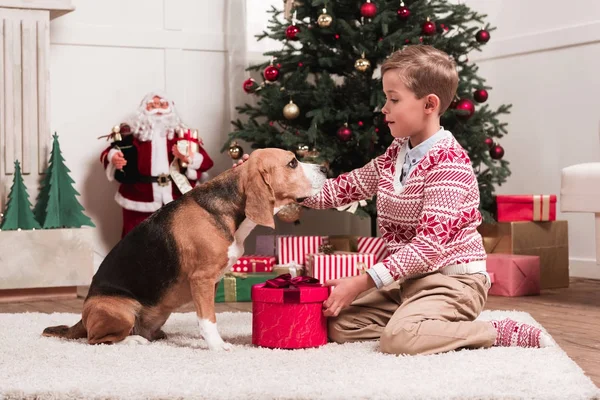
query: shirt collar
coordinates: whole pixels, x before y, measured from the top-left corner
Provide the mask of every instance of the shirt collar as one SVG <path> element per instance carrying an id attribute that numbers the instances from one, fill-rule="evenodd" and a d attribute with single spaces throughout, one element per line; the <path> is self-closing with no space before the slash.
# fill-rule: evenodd
<path id="1" fill-rule="evenodd" d="M 443 127 L 432 136 L 415 147 L 411 149 L 409 145 L 409 140 L 407 140 L 407 150 L 406 157 L 412 161 L 417 162 L 424 157 L 427 152 L 439 141 L 447 137 L 447 132 Z"/>

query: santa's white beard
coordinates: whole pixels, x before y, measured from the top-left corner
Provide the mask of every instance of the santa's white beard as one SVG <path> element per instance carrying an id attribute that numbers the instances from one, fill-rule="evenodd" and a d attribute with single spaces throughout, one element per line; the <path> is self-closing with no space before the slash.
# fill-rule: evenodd
<path id="1" fill-rule="evenodd" d="M 177 115 L 172 112 L 167 114 L 157 115 L 159 114 L 149 114 L 145 112 L 139 112 L 132 126 L 134 135 L 141 141 L 148 141 L 158 137 L 166 137 L 169 139 L 173 139 L 176 128 L 181 127 L 181 122 Z"/>

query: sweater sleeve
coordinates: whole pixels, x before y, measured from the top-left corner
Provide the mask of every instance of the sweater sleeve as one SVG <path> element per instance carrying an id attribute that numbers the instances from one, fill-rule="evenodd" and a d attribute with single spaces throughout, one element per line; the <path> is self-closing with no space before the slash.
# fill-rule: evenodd
<path id="1" fill-rule="evenodd" d="M 471 195 L 473 186 L 478 184 L 468 156 L 463 152 L 457 152 L 452 149 L 444 149 L 428 159 L 425 174 L 423 194 L 423 207 L 415 235 L 410 242 L 398 251 L 372 267 L 382 281 L 382 286 L 386 286 L 396 280 L 403 280 L 413 275 L 432 272 L 439 269 L 438 260 L 444 248 L 450 241 L 459 239 L 463 228 L 480 220 L 478 209 L 479 197 Z"/>
<path id="2" fill-rule="evenodd" d="M 399 148 L 398 142 L 393 142 L 393 144 L 387 149 L 385 153 L 372 160 L 364 166 L 347 173 L 340 175 L 336 178 L 327 180 L 320 192 L 304 200 L 301 204 L 307 207 L 315 209 L 324 209 L 340 207 L 359 201 L 368 199 L 374 196 L 377 192 L 379 182 L 380 172 L 382 168 L 395 162 L 395 157 Z"/>

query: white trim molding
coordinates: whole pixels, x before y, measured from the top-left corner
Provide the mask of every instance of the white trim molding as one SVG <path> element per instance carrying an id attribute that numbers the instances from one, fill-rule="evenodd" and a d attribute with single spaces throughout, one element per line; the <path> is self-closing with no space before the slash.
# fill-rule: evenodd
<path id="1" fill-rule="evenodd" d="M 496 41 L 491 41 L 483 48 L 482 52 L 472 52 L 469 56 L 471 61 L 476 62 L 484 61 L 524 54 L 558 49 L 568 47 L 594 43 L 600 41 L 600 20 L 580 25 L 569 26 L 517 36 Z"/>

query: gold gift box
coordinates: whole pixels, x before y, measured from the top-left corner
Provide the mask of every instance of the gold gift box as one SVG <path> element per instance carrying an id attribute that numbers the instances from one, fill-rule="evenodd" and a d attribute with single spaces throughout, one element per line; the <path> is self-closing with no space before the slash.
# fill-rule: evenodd
<path id="1" fill-rule="evenodd" d="M 540 256 L 540 281 L 542 289 L 561 288 L 569 286 L 569 262 L 568 239 L 568 221 L 550 221 L 548 222 L 504 222 L 493 224 L 483 223 L 478 229 L 483 238 L 483 244 L 487 254 L 502 253 Z"/>

